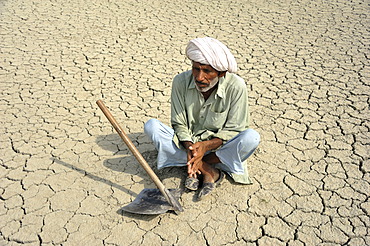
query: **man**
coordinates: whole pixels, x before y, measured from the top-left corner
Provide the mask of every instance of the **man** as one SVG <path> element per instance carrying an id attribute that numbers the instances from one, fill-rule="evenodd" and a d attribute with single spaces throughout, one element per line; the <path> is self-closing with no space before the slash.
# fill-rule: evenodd
<path id="1" fill-rule="evenodd" d="M 228 173 L 236 182 L 250 184 L 246 163 L 246 159 L 252 154 L 259 144 L 260 137 L 257 132 L 249 128 L 249 117 L 246 85 L 243 79 L 236 75 L 237 65 L 234 57 L 226 46 L 216 39 L 206 37 L 191 40 L 186 49 L 186 55 L 192 62 L 192 70 L 184 72 L 176 76 L 173 81 L 171 97 L 171 128 L 154 119 L 149 120 L 144 127 L 145 132 L 153 141 L 158 151 L 157 165 L 159 169 L 171 166 L 187 166 L 187 177 L 184 186 L 190 190 L 197 190 L 200 183 L 199 178 L 204 178 L 198 195 L 199 199 L 210 194 L 224 177 L 224 172 Z"/>

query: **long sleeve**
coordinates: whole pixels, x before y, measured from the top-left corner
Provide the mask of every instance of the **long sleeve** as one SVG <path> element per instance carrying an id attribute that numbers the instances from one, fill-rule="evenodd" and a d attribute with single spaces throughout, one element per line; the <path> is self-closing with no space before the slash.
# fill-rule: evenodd
<path id="1" fill-rule="evenodd" d="M 188 121 L 187 116 L 187 110 L 185 104 L 185 94 L 187 85 L 184 74 L 180 74 L 173 79 L 171 95 L 171 124 L 179 141 L 192 141 L 192 135 L 189 129 Z"/>

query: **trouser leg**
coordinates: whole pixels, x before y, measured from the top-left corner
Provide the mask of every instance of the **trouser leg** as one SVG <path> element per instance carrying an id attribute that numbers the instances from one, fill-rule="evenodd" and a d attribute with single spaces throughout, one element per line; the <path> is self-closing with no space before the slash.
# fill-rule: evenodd
<path id="1" fill-rule="evenodd" d="M 243 174 L 245 172 L 243 163 L 255 150 L 258 146 L 260 141 L 260 137 L 259 133 L 252 129 L 248 129 L 238 134 L 236 137 L 235 137 L 224 144 L 220 149 L 216 151 L 216 154 L 220 160 L 222 164 L 218 164 L 217 166 L 225 171 L 232 173 L 239 174 Z"/>
<path id="2" fill-rule="evenodd" d="M 151 119 L 145 123 L 144 127 L 144 131 L 153 142 L 158 152 L 157 165 L 158 169 L 171 166 L 185 166 L 187 161 L 187 157 L 186 152 L 178 148 L 173 141 L 174 130 L 156 119 Z"/>
<path id="3" fill-rule="evenodd" d="M 225 143 L 220 149 L 215 152 L 221 162 L 215 166 L 229 173 L 239 174 L 243 174 L 247 173 L 243 162 L 253 153 L 258 146 L 260 141 L 260 137 L 259 133 L 252 129 L 247 129 Z M 150 119 L 144 126 L 144 130 L 145 132 L 153 142 L 158 152 L 157 163 L 158 169 L 173 166 L 186 166 L 187 158 L 186 152 L 178 148 L 173 141 L 174 132 L 173 129 L 155 119 Z"/>

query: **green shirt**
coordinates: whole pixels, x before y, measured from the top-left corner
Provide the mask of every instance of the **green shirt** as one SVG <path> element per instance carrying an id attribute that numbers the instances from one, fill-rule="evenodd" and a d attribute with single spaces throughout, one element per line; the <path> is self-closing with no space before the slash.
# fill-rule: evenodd
<path id="1" fill-rule="evenodd" d="M 232 73 L 228 73 L 218 81 L 218 89 L 214 90 L 206 102 L 201 93 L 196 89 L 193 75 L 191 70 L 178 75 L 173 79 L 171 98 L 171 124 L 175 132 L 174 140 L 177 146 L 180 147 L 179 141 L 190 141 L 194 143 L 211 139 L 216 137 L 221 139 L 225 142 L 231 139 L 241 132 L 247 129 L 249 125 L 249 117 L 246 85 L 243 79 Z"/>

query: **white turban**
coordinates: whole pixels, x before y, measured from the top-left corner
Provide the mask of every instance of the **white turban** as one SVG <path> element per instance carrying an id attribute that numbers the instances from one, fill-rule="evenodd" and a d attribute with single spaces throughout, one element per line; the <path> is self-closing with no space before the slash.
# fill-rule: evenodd
<path id="1" fill-rule="evenodd" d="M 237 72 L 237 65 L 236 61 L 234 57 L 229 50 L 224 44 L 217 40 L 209 37 L 203 38 L 197 38 L 192 40 L 191 39 L 186 48 L 186 54 L 189 59 L 195 62 L 212 66 L 216 70 L 221 72 L 226 71 L 233 73 Z"/>

